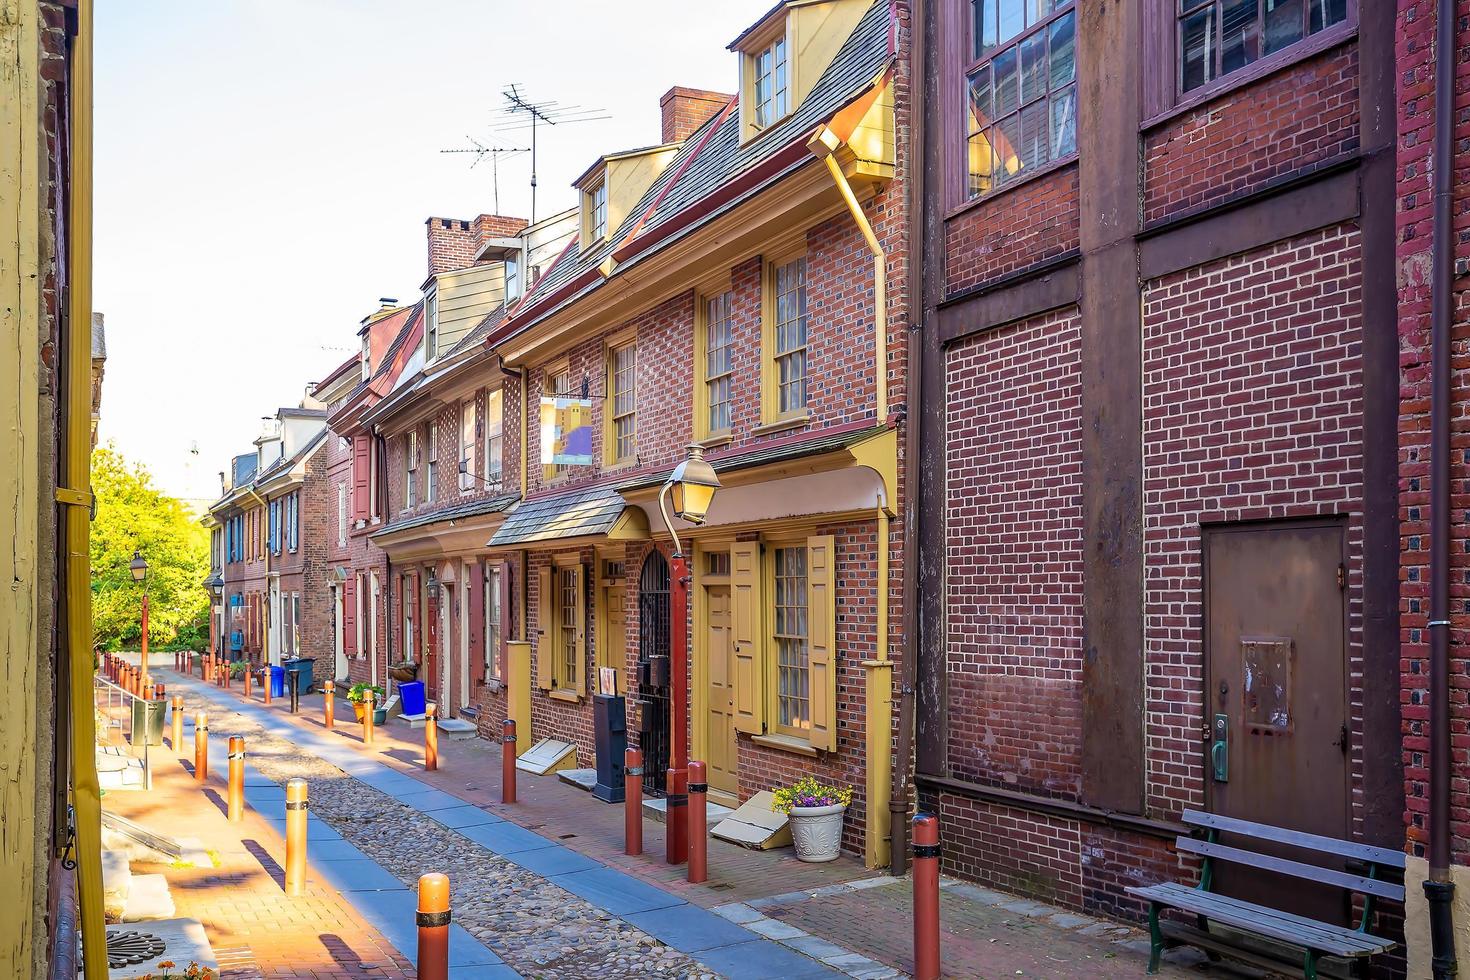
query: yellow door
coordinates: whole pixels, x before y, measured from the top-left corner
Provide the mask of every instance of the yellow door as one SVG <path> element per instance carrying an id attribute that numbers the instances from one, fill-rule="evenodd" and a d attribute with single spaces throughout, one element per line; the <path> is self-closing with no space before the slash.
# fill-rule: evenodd
<path id="1" fill-rule="evenodd" d="M 627 667 L 625 588 L 621 585 L 604 587 L 604 611 L 605 633 L 599 644 L 598 667 L 612 667 L 618 674 L 618 693 L 624 693 Z"/>
<path id="2" fill-rule="evenodd" d="M 734 722 L 735 694 L 733 685 L 734 673 L 731 627 L 731 594 L 729 585 L 711 585 L 706 589 L 708 633 L 707 643 L 709 688 L 707 700 L 708 708 L 708 781 L 712 793 L 721 793 L 734 800 L 738 794 L 738 775 L 736 729 Z"/>

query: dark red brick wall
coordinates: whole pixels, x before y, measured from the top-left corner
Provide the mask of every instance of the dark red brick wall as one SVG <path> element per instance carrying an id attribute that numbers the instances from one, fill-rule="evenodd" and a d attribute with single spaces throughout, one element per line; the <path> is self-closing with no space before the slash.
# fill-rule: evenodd
<path id="1" fill-rule="evenodd" d="M 1429 792 L 1429 548 L 1432 236 L 1431 150 L 1437 123 L 1433 105 L 1435 5 L 1425 0 L 1402 0 L 1397 4 L 1398 52 L 1397 117 L 1398 121 L 1396 251 L 1399 294 L 1398 327 L 1400 358 L 1399 456 L 1401 685 L 1407 848 L 1415 856 L 1427 857 Z M 1470 668 L 1467 626 L 1470 610 L 1470 499 L 1470 379 L 1465 352 L 1470 345 L 1470 279 L 1458 274 L 1452 285 L 1451 438 L 1450 620 L 1452 768 L 1452 861 L 1470 865 L 1470 835 L 1465 818 L 1470 812 L 1470 786 L 1463 777 L 1470 767 L 1464 736 L 1470 729 L 1470 708 L 1463 681 Z M 1470 8 L 1460 2 L 1457 25 L 1456 106 L 1452 187 L 1453 250 L 1458 263 L 1470 262 L 1470 149 L 1466 94 L 1470 87 L 1470 63 L 1464 56 L 1470 37 L 1465 24 Z"/>
<path id="2" fill-rule="evenodd" d="M 664 94 L 660 99 L 662 143 L 681 142 L 730 102 L 733 96 L 729 94 L 680 86 L 676 86 Z"/>
<path id="3" fill-rule="evenodd" d="M 1075 799 L 1080 791 L 1082 632 L 1081 442 L 1079 320 L 1074 309 L 976 335 L 949 348 L 947 359 L 947 568 L 950 773 L 983 783 Z"/>
<path id="4" fill-rule="evenodd" d="M 953 294 L 1042 262 L 1078 247 L 1078 167 L 1073 163 L 971 205 L 951 217 L 945 224 L 946 251 L 945 278 L 947 292 Z"/>
<path id="5" fill-rule="evenodd" d="M 1349 42 L 1192 110 L 1147 133 L 1144 143 L 1144 220 L 1148 222 L 1227 199 L 1312 164 L 1355 152 L 1358 146 L 1358 72 L 1356 43 Z"/>

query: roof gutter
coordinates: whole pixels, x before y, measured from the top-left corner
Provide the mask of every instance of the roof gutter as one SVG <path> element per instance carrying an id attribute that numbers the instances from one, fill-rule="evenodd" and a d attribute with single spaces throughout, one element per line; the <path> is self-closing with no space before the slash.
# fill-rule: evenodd
<path id="1" fill-rule="evenodd" d="M 1452 449 L 1451 419 L 1453 282 L 1453 155 L 1456 6 L 1454 0 L 1436 0 L 1434 139 L 1432 151 L 1433 226 L 1431 310 L 1430 485 L 1430 589 L 1428 626 L 1430 643 L 1429 832 L 1429 874 L 1423 886 L 1430 910 L 1431 966 L 1435 980 L 1455 977 L 1457 970 L 1453 912 L 1456 888 L 1451 873 L 1451 770 L 1452 766 L 1450 648 L 1451 453 Z"/>

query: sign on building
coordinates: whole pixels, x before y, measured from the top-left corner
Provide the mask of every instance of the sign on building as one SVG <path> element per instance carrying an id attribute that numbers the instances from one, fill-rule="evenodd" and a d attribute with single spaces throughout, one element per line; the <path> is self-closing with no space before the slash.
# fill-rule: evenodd
<path id="1" fill-rule="evenodd" d="M 559 466 L 590 465 L 594 462 L 591 400 L 571 397 L 542 397 L 540 401 L 540 430 L 541 464 Z"/>

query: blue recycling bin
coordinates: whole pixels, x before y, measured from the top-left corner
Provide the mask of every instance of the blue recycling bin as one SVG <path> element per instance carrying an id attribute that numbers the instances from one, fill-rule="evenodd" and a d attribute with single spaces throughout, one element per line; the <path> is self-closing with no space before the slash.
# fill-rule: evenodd
<path id="1" fill-rule="evenodd" d="M 401 700 L 402 713 L 411 716 L 421 715 L 425 713 L 426 705 L 425 684 L 420 681 L 398 683 L 397 692 Z"/>
<path id="2" fill-rule="evenodd" d="M 286 673 L 292 675 L 296 692 L 300 695 L 310 694 L 313 682 L 313 672 L 314 658 L 294 658 L 283 660 L 282 665 Z"/>
<path id="3" fill-rule="evenodd" d="M 273 665 L 268 668 L 269 674 L 270 693 L 273 698 L 284 698 L 286 693 L 285 680 L 286 670 L 282 667 Z"/>

